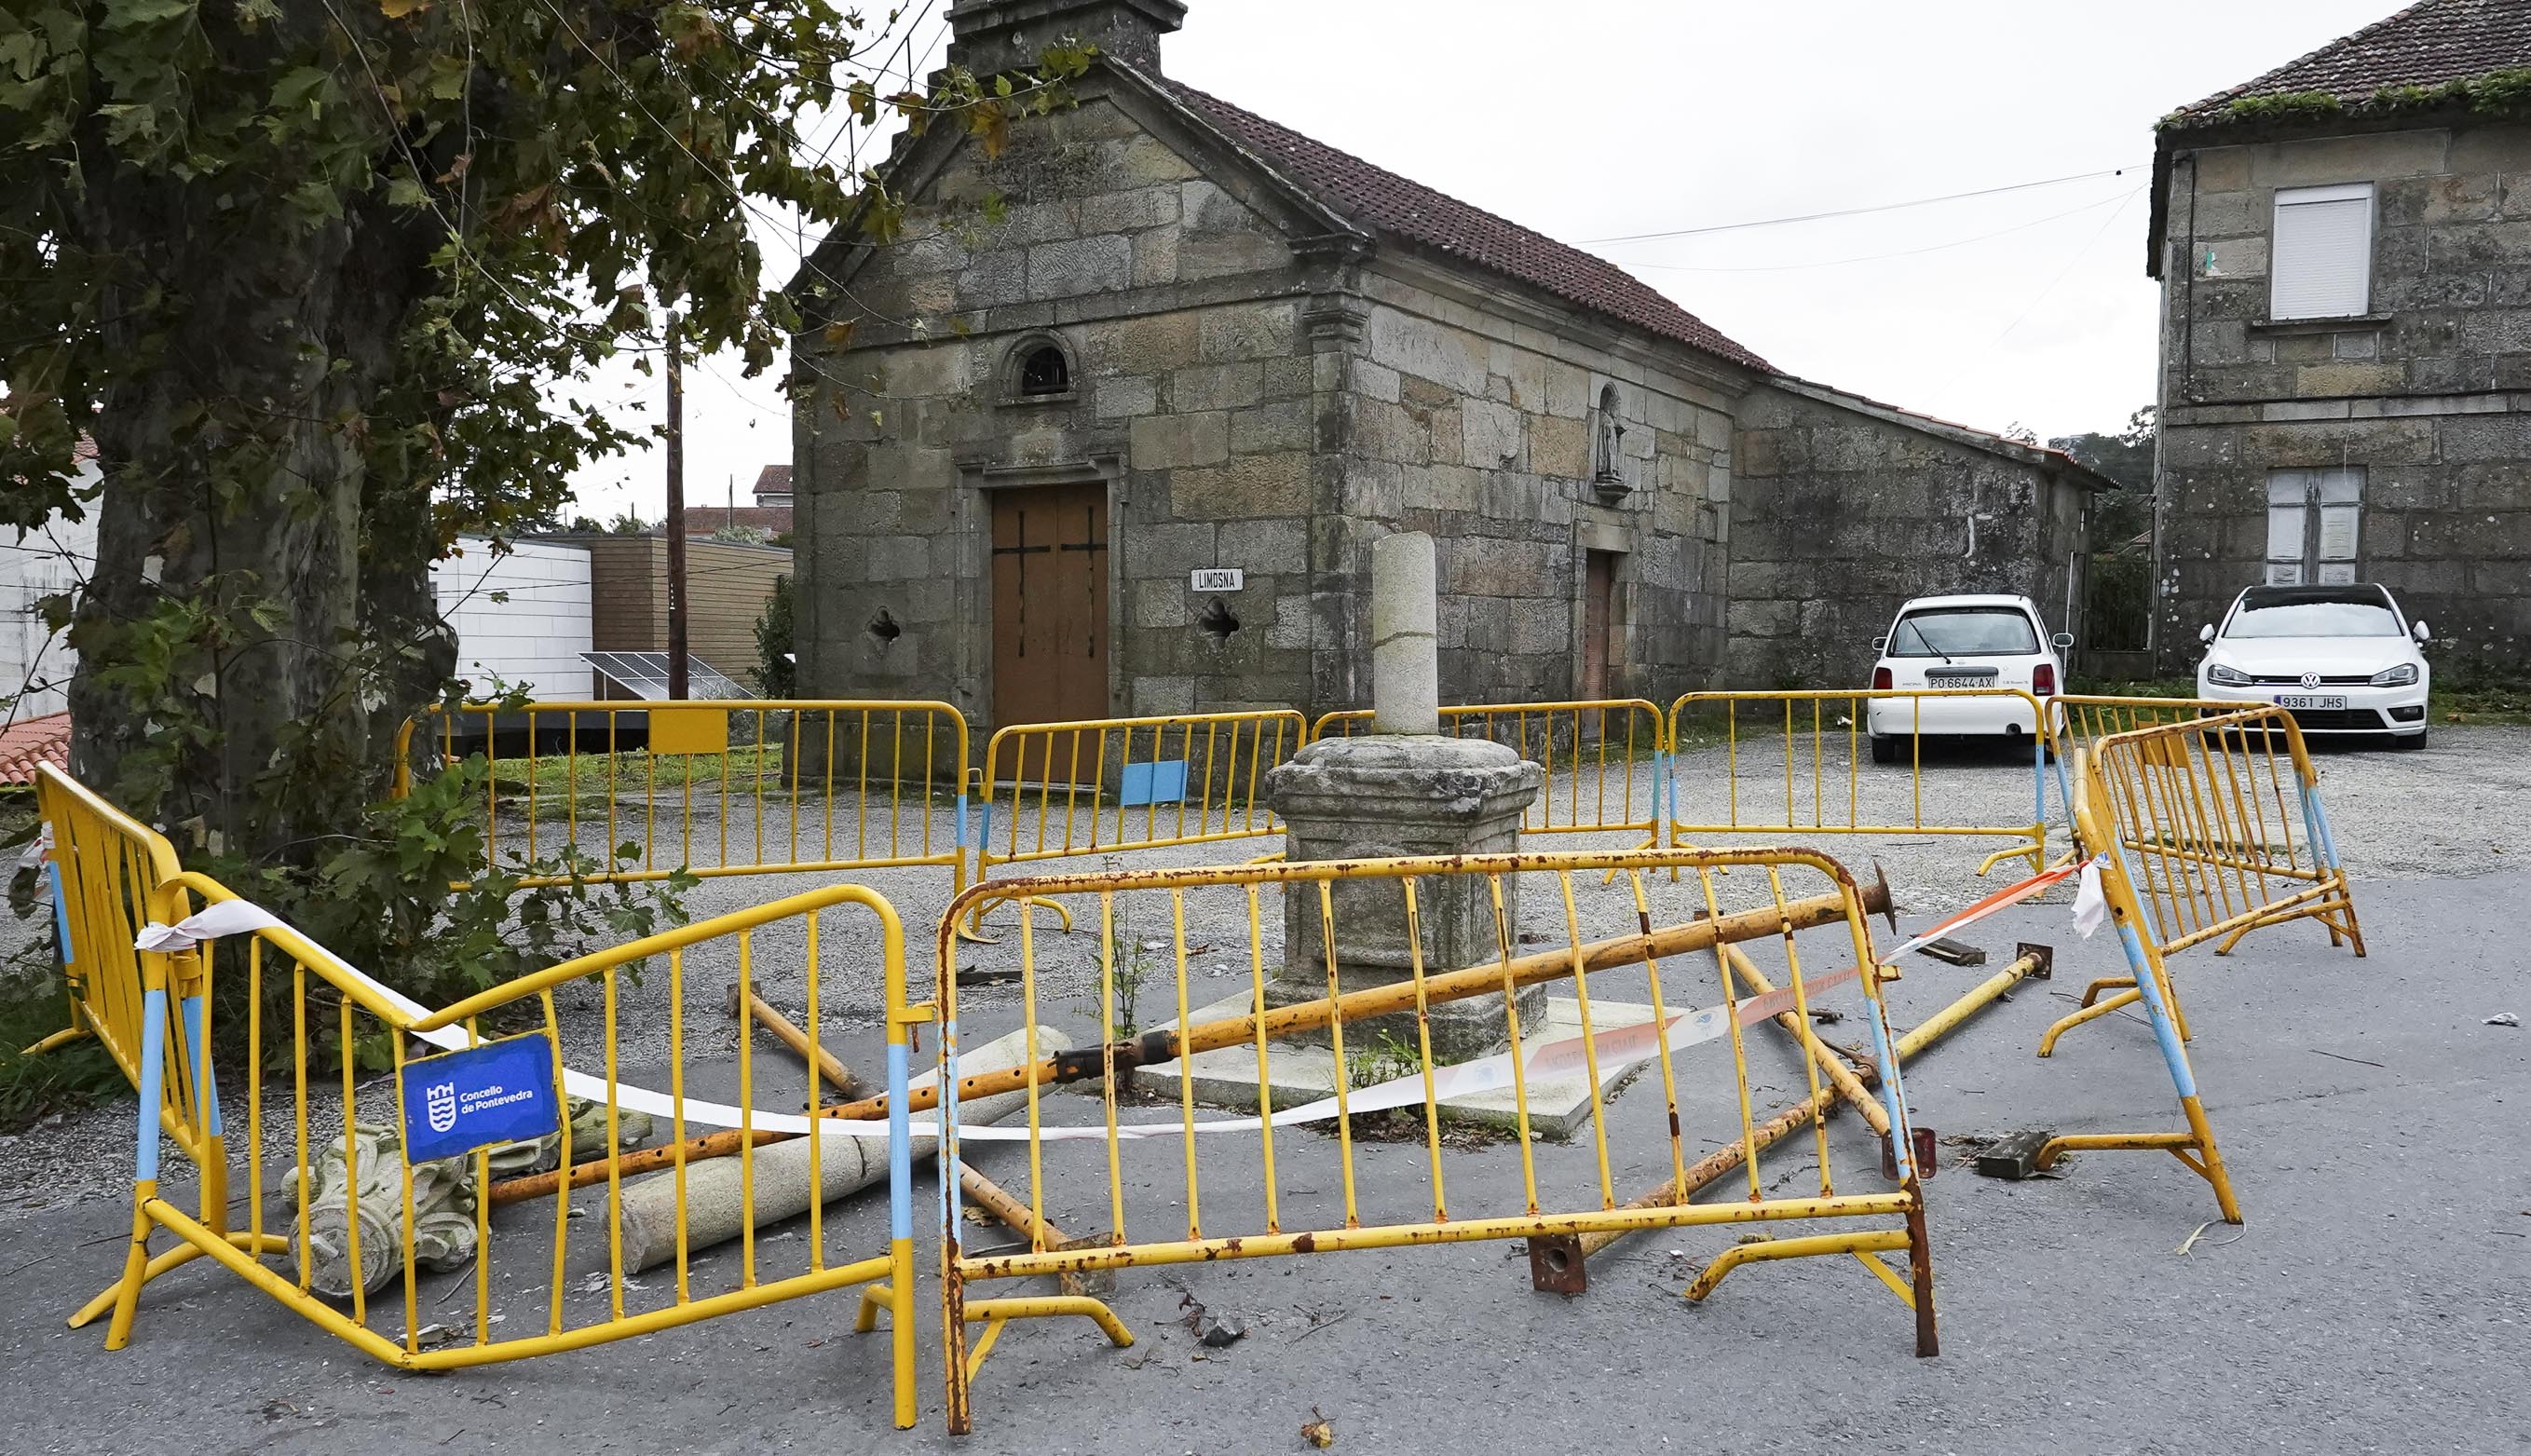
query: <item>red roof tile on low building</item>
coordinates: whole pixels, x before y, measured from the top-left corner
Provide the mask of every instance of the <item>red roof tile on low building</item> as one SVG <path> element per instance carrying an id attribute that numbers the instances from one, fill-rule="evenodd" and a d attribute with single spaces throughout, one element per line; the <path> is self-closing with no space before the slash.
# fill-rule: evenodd
<path id="1" fill-rule="evenodd" d="M 32 784 L 39 761 L 66 768 L 68 763 L 71 729 L 70 713 L 59 712 L 23 720 L 0 727 L 0 786 L 18 787 Z"/>
<path id="2" fill-rule="evenodd" d="M 2180 109 L 2175 116 L 2185 123 L 2221 122 L 2234 100 L 2325 91 L 2349 104 L 2367 101 L 2385 86 L 2432 86 L 2510 68 L 2531 67 L 2531 0 L 2423 0 L 2254 79 Z"/>
<path id="3" fill-rule="evenodd" d="M 1160 77 L 1157 84 L 1211 127 L 1350 222 L 1453 255 L 1624 323 L 1747 367 L 1772 372 L 1771 365 L 1648 285 L 1606 261 L 1353 156 L 1181 83 Z"/>

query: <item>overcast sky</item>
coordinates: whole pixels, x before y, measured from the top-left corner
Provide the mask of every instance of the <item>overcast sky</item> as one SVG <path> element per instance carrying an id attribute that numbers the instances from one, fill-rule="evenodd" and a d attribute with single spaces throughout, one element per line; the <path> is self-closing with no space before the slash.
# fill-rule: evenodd
<path id="1" fill-rule="evenodd" d="M 1988 429 L 2023 425 L 2043 436 L 2119 427 L 2155 387 L 2155 288 L 2143 271 L 2152 122 L 2171 109 L 2255 76 L 2395 9 L 2398 0 L 1789 0 L 1764 7 L 1697 0 L 1190 0 L 1187 27 L 1164 45 L 1169 74 L 1345 150 L 1617 262 L 1786 371 Z M 743 380 L 733 360 L 709 360 L 688 372 L 689 504 L 719 502 L 733 479 L 742 505 L 760 466 L 790 460 L 790 426 L 771 375 Z M 660 466 L 653 454 L 596 462 L 575 477 L 585 511 L 661 513 Z M 2080 180 L 1858 216 L 1622 243 L 1596 241 L 1866 207 L 2069 176 Z M 906 0 L 918 42 L 936 58 L 945 0 Z M 759 229 L 777 284 L 797 267 L 790 228 Z M 618 397 L 654 401 L 659 386 L 624 370 Z"/>

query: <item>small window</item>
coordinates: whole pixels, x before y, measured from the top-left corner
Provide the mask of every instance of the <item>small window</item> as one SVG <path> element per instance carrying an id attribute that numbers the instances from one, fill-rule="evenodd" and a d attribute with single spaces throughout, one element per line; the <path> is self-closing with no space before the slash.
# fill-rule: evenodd
<path id="1" fill-rule="evenodd" d="M 2278 319 L 2325 318 L 2359 315 L 2368 312 L 2374 194 L 2371 184 L 2281 190 L 2276 194 L 2271 265 L 2271 317 Z"/>
<path id="2" fill-rule="evenodd" d="M 1028 348 L 1022 356 L 1018 379 L 1017 393 L 1024 397 L 1064 395 L 1071 390 L 1068 361 L 1060 347 L 1051 343 L 1042 343 Z"/>
<path id="3" fill-rule="evenodd" d="M 2360 466 L 2316 470 L 2281 470 L 2270 472 L 2266 584 L 2273 587 L 2347 585 L 2358 581 L 2361 513 L 2365 472 Z"/>
<path id="4" fill-rule="evenodd" d="M 1622 481 L 1622 439 L 1625 429 L 1620 417 L 1620 400 L 1616 387 L 1612 384 L 1603 387 L 1600 396 L 1595 434 L 1595 479 L 1604 482 Z"/>

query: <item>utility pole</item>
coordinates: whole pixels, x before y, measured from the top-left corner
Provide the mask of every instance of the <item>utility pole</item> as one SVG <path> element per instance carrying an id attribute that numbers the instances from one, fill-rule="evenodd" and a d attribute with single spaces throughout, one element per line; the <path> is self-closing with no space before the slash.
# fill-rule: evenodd
<path id="1" fill-rule="evenodd" d="M 681 320 L 675 312 L 669 313 L 665 329 L 667 397 L 665 441 L 666 541 L 668 584 L 668 698 L 682 701 L 689 697 L 687 545 L 683 483 L 681 351 Z"/>

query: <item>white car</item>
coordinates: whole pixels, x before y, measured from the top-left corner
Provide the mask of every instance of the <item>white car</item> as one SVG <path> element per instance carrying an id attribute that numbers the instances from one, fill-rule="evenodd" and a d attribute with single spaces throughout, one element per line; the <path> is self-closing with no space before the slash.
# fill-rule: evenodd
<path id="1" fill-rule="evenodd" d="M 2251 587 L 2237 596 L 2221 625 L 2202 628 L 2200 640 L 2209 645 L 2197 675 L 2199 697 L 2222 700 L 2273 702 L 2291 711 L 2304 735 L 2389 734 L 2397 748 L 2423 748 L 2429 735 L 2426 718 L 2430 672 L 2421 648 L 2433 636 L 2426 622 L 2408 622 L 2390 591 L 2376 585 Z"/>
<path id="2" fill-rule="evenodd" d="M 2074 644 L 2070 634 L 2050 635 L 2036 605 L 2027 596 L 1991 594 L 1919 597 L 1902 604 L 1888 634 L 1873 643 L 1879 658 L 1871 680 L 1875 690 L 2020 689 L 2043 700 L 2059 691 L 2064 675 L 2061 652 Z M 2021 743 L 2038 730 L 2030 705 L 2018 697 L 1986 698 L 1886 698 L 1868 700 L 1867 720 L 1875 762 L 1896 762 L 1913 734 L 1998 737 Z"/>

